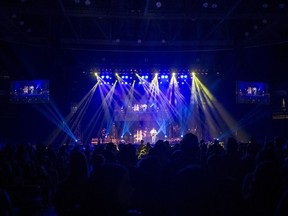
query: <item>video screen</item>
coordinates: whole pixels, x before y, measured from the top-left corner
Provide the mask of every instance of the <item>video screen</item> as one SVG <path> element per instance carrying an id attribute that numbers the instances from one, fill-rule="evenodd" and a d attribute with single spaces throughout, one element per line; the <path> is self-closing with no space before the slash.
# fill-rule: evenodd
<path id="1" fill-rule="evenodd" d="M 21 80 L 17 81 L 11 81 L 10 86 L 10 103 L 47 103 L 50 101 L 49 94 L 49 80 Z"/>
<path id="2" fill-rule="evenodd" d="M 260 82 L 239 81 L 238 82 L 237 80 L 236 89 L 236 99 L 237 103 L 254 104 L 270 104 L 270 86 L 268 83 Z"/>

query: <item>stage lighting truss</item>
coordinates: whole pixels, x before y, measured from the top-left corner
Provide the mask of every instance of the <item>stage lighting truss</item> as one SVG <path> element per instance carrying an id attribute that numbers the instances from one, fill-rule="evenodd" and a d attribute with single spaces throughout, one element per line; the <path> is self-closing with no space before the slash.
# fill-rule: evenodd
<path id="1" fill-rule="evenodd" d="M 169 84 L 171 79 L 174 77 L 176 78 L 178 84 L 182 84 L 183 85 L 188 82 L 192 80 L 194 75 L 201 76 L 208 75 L 208 69 L 195 70 L 183 69 L 170 69 L 158 70 L 160 69 L 155 70 L 133 69 L 95 69 L 91 71 L 95 80 L 95 76 L 96 78 L 103 85 L 113 85 L 117 80 L 121 84 L 128 85 L 132 85 L 134 82 L 138 84 L 142 85 L 146 83 L 150 83 L 155 77 L 157 77 L 159 84 Z"/>

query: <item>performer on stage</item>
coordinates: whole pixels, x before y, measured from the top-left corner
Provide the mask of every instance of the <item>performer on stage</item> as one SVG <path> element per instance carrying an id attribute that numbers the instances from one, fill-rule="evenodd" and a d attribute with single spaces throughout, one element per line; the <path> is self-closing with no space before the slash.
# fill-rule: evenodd
<path id="1" fill-rule="evenodd" d="M 150 133 L 152 140 L 152 144 L 155 144 L 156 140 L 157 132 L 155 128 L 151 128 L 153 129 L 150 131 Z"/>
<path id="2" fill-rule="evenodd" d="M 101 136 L 102 144 L 104 144 L 106 137 L 107 133 L 106 135 L 106 128 L 103 128 L 101 132 Z"/>

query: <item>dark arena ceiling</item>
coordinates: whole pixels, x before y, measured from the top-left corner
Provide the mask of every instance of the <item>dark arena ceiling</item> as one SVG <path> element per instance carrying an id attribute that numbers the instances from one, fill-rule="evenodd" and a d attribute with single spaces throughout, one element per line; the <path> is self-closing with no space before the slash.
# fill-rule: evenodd
<path id="1" fill-rule="evenodd" d="M 30 73 L 34 70 L 43 73 L 58 70 L 57 74 L 68 71 L 70 76 L 74 70 L 79 73 L 88 71 L 98 66 L 104 68 L 113 66 L 133 67 L 137 65 L 150 67 L 161 64 L 165 68 L 176 66 L 184 67 L 196 65 L 210 72 L 220 72 L 227 70 L 236 72 L 240 75 L 245 72 L 252 76 L 259 71 L 263 74 L 274 73 L 264 79 L 276 78 L 275 73 L 282 74 L 288 66 L 286 59 L 288 40 L 288 0 L 233 0 L 229 1 L 219 0 L 180 0 L 176 1 L 166 0 L 24 0 L 0 1 L 0 44 L 2 48 L 0 52 L 1 74 L 11 74 L 22 79 L 29 78 L 24 76 L 23 71 L 29 71 L 30 79 L 36 76 Z M 19 70 L 24 77 L 19 76 Z"/>
<path id="2" fill-rule="evenodd" d="M 237 47 L 252 47 L 272 45 L 287 43 L 288 33 L 288 4 L 286 0 L 233 0 L 229 1 L 219 0 L 180 0 L 176 1 L 172 0 L 65 0 L 10 0 L 0 2 L 0 14 L 1 41 L 26 44 L 37 46 L 58 46 L 62 48 L 72 49 L 121 50 L 134 49 L 143 50 L 147 49 L 168 50 L 206 50 L 231 49 Z"/>

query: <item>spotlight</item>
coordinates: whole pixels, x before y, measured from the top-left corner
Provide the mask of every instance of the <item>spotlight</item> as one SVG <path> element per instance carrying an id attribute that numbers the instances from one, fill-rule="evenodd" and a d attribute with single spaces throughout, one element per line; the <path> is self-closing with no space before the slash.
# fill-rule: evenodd
<path id="1" fill-rule="evenodd" d="M 166 77 L 163 75 L 161 75 L 161 78 L 164 79 Z"/>
<path id="2" fill-rule="evenodd" d="M 265 10 L 266 9 L 269 7 L 268 3 L 263 3 L 262 6 Z"/>
<path id="3" fill-rule="evenodd" d="M 101 78 L 104 79 L 106 77 L 102 75 Z"/>
<path id="4" fill-rule="evenodd" d="M 162 3 L 159 1 L 156 2 L 156 7 L 159 8 L 162 6 Z"/>
<path id="5" fill-rule="evenodd" d="M 168 79 L 168 75 L 165 75 L 165 78 Z"/>
<path id="6" fill-rule="evenodd" d="M 107 74 L 106 79 L 109 79 L 109 76 Z"/>
<path id="7" fill-rule="evenodd" d="M 208 2 L 204 2 L 203 5 L 204 8 L 208 8 L 209 4 Z"/>
<path id="8" fill-rule="evenodd" d="M 278 7 L 281 9 L 284 9 L 285 8 L 285 4 L 283 3 L 279 3 Z"/>
<path id="9" fill-rule="evenodd" d="M 91 4 L 90 0 L 85 0 L 85 2 L 84 2 L 86 6 L 92 5 Z"/>
<path id="10" fill-rule="evenodd" d="M 98 77 L 98 73 L 96 72 L 94 72 L 94 74 L 97 78 Z"/>
<path id="11" fill-rule="evenodd" d="M 148 76 L 146 74 L 145 79 L 148 79 Z"/>
<path id="12" fill-rule="evenodd" d="M 211 7 L 214 9 L 215 9 L 219 6 L 215 3 L 213 3 Z"/>

